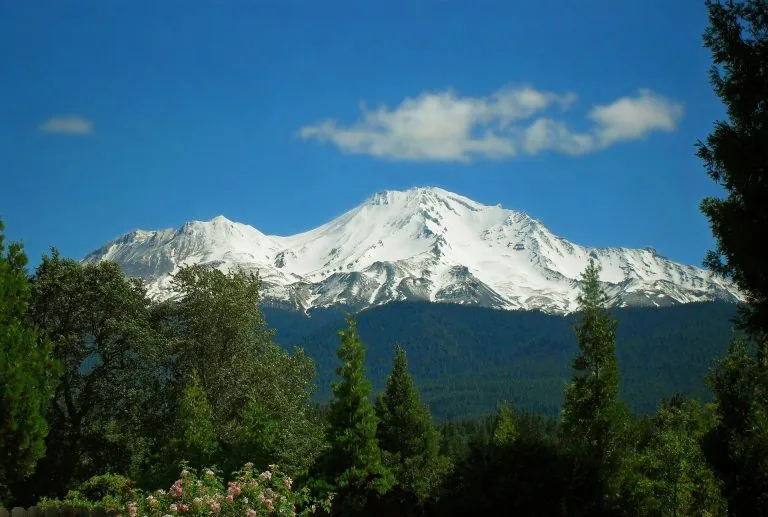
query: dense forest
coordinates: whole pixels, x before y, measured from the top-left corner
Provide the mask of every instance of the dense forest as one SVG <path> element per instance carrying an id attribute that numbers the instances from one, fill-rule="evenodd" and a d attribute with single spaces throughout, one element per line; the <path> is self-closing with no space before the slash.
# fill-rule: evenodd
<path id="1" fill-rule="evenodd" d="M 408 354 L 411 375 L 436 420 L 479 417 L 494 412 L 500 400 L 508 400 L 519 410 L 556 417 L 563 402 L 563 387 L 570 374 L 570 360 L 577 351 L 577 339 L 573 329 L 578 320 L 577 316 L 548 315 L 537 311 L 508 311 L 469 306 L 420 302 L 396 302 L 356 314 L 358 333 L 367 346 L 366 371 L 376 392 L 384 388 L 395 344 L 400 344 Z M 618 322 L 617 351 L 622 379 L 622 396 L 635 414 L 652 414 L 662 400 L 679 393 L 707 402 L 712 395 L 703 381 L 715 359 L 723 354 L 733 329 L 736 305 L 720 302 L 711 302 L 660 308 L 626 308 L 611 310 L 612 315 Z M 295 312 L 267 308 L 263 310 L 270 327 L 276 330 L 275 341 L 285 347 L 300 346 L 314 361 L 316 369 L 316 401 L 327 402 L 331 396 L 330 383 L 334 380 L 336 361 L 334 351 L 338 345 L 338 332 L 347 325 L 339 309 L 313 310 L 308 317 Z"/>
<path id="2" fill-rule="evenodd" d="M 764 0 L 707 2 L 710 23 L 703 38 L 713 57 L 712 87 L 728 108 L 728 121 L 721 121 L 697 150 L 708 174 L 728 195 L 701 202 L 717 243 L 705 262 L 712 271 L 732 279 L 747 297 L 731 330 L 732 309 L 717 303 L 660 310 L 609 311 L 594 262 L 583 271 L 578 313 L 569 319 L 536 314 L 501 315 L 493 310 L 397 303 L 337 321 L 338 314 L 321 314 L 301 331 L 297 315 L 268 313 L 281 332 L 276 337 L 261 306 L 261 282 L 256 274 L 194 265 L 182 268 L 172 278 L 178 298 L 163 302 L 150 300 L 142 283 L 126 277 L 116 263 L 85 264 L 51 252 L 30 272 L 22 245 L 5 242 L 0 231 L 0 505 L 103 507 L 128 515 L 248 515 L 419 516 L 486 515 L 565 516 L 768 516 L 768 279 L 762 247 L 768 236 L 768 99 L 768 3 Z M 301 341 L 308 349 L 280 347 Z M 438 408 L 441 422 L 436 422 L 429 407 Z"/>

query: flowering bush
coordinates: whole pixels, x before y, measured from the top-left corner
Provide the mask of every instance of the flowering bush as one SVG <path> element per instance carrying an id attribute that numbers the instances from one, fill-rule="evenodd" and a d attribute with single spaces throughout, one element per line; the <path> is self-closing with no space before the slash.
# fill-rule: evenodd
<path id="1" fill-rule="evenodd" d="M 206 469 L 199 473 L 192 469 L 184 468 L 178 480 L 167 490 L 158 490 L 127 505 L 127 514 L 131 517 L 145 516 L 162 517 L 183 515 L 187 516 L 242 516 L 253 517 L 267 515 L 304 516 L 314 513 L 319 508 L 330 509 L 331 497 L 321 502 L 312 502 L 307 488 L 294 492 L 292 479 L 280 471 L 276 465 L 270 465 L 269 469 L 260 473 L 253 469 L 253 464 L 247 463 L 243 469 L 235 473 L 236 479 L 228 483 L 225 487 L 220 477 L 212 470 Z"/>
<path id="2" fill-rule="evenodd" d="M 225 486 L 220 476 L 210 469 L 204 469 L 200 473 L 184 465 L 180 477 L 167 489 L 162 489 L 148 494 L 131 487 L 130 481 L 122 476 L 108 474 L 92 478 L 81 485 L 78 490 L 70 491 L 64 500 L 57 500 L 44 498 L 37 504 L 42 510 L 66 506 L 77 508 L 100 508 L 119 511 L 124 516 L 134 517 L 239 516 L 253 517 L 269 515 L 292 516 L 307 516 L 322 508 L 329 513 L 332 495 L 321 501 L 315 501 L 310 498 L 308 487 L 295 492 L 292 479 L 280 471 L 276 465 L 270 465 L 268 469 L 260 473 L 248 462 L 241 471 L 235 472 L 236 479 Z"/>

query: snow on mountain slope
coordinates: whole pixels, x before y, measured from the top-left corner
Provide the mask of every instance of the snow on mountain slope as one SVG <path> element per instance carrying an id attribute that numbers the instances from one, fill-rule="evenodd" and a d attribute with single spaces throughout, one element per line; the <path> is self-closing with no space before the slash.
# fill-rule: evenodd
<path id="1" fill-rule="evenodd" d="M 660 306 L 710 300 L 742 301 L 742 297 L 732 284 L 702 269 L 669 261 L 651 249 L 605 248 L 585 248 L 552 234 L 543 224 L 521 212 L 480 204 L 460 195 L 436 188 L 416 188 L 405 191 L 378 192 L 359 206 L 324 225 L 304 233 L 286 237 L 265 235 L 252 227 L 219 216 L 210 221 L 185 223 L 181 228 L 158 231 L 131 231 L 87 256 L 84 261 L 116 260 L 126 273 L 146 280 L 151 297 L 164 298 L 174 295 L 170 290 L 170 275 L 184 264 L 204 263 L 226 270 L 236 266 L 258 271 L 264 283 L 266 301 L 303 310 L 314 307 L 341 304 L 360 309 L 397 300 L 416 299 L 487 306 L 508 309 L 539 309 L 547 312 L 566 313 L 575 310 L 580 276 L 592 256 L 601 266 L 601 279 L 613 305 L 625 306 L 642 305 Z"/>

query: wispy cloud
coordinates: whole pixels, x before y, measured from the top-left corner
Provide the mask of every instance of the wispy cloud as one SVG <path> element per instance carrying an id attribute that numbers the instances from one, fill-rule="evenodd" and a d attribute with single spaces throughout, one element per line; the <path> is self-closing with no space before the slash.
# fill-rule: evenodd
<path id="1" fill-rule="evenodd" d="M 588 129 L 582 132 L 571 129 L 561 116 L 575 103 L 576 95 L 570 92 L 562 94 L 539 91 L 529 86 L 503 88 L 486 97 L 461 97 L 454 91 L 426 92 L 414 98 L 405 98 L 394 110 L 382 105 L 373 111 L 361 104 L 362 118 L 347 127 L 332 119 L 303 127 L 298 131 L 301 138 L 329 142 L 348 153 L 365 154 L 387 159 L 418 161 L 452 161 L 467 162 L 477 157 L 502 159 L 524 154 L 535 154 L 546 151 L 578 155 L 602 149 L 618 142 L 642 138 L 655 131 L 674 132 L 683 111 L 681 104 L 644 89 L 631 96 L 620 98 L 607 105 L 596 105 L 586 114 Z M 556 113 L 544 116 L 546 110 Z"/>
<path id="2" fill-rule="evenodd" d="M 79 115 L 65 115 L 63 116 L 54 116 L 44 122 L 38 127 L 39 131 L 46 133 L 51 133 L 73 135 L 86 135 L 93 132 L 93 122 Z"/>

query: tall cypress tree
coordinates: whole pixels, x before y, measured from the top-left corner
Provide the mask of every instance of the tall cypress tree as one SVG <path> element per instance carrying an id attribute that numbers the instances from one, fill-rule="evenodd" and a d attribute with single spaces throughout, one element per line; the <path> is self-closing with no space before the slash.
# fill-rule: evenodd
<path id="1" fill-rule="evenodd" d="M 357 514 L 375 499 L 389 490 L 394 482 L 392 474 L 382 463 L 381 452 L 376 437 L 378 421 L 373 406 L 370 402 L 371 384 L 365 375 L 364 361 L 366 348 L 359 338 L 355 321 L 351 316 L 347 318 L 348 328 L 339 332 L 341 344 L 336 353 L 342 364 L 335 370 L 341 380 L 333 383 L 334 397 L 329 406 L 327 437 L 330 447 L 322 462 L 323 475 L 338 492 L 333 510 L 334 515 Z"/>
<path id="2" fill-rule="evenodd" d="M 599 516 L 607 511 L 619 493 L 621 461 L 626 450 L 626 440 L 629 414 L 626 405 L 618 399 L 620 378 L 616 353 L 616 322 L 606 309 L 607 298 L 600 285 L 599 278 L 600 267 L 591 259 L 583 276 L 579 305 L 582 320 L 577 326 L 579 352 L 573 363 L 573 374 L 571 382 L 566 388 L 560 431 L 562 439 L 574 455 L 580 468 L 586 469 L 585 479 L 594 476 L 600 493 L 591 511 Z"/>
<path id="3" fill-rule="evenodd" d="M 28 323 L 27 313 L 30 296 L 29 282 L 25 271 L 27 259 L 20 244 L 14 242 L 6 249 L 4 245 L 3 225 L 0 219 L 0 508 L 5 504 L 10 505 L 10 486 L 21 481 L 34 470 L 36 463 L 45 453 L 44 440 L 49 430 L 44 415 L 54 393 L 54 382 L 58 366 L 53 357 L 50 342 L 39 337 L 35 328 Z"/>
<path id="4" fill-rule="evenodd" d="M 384 452 L 387 465 L 394 471 L 400 488 L 405 492 L 414 496 L 419 502 L 423 502 L 431 495 L 448 469 L 449 464 L 448 459 L 439 455 L 440 441 L 439 434 L 435 428 L 428 407 L 421 403 L 419 394 L 408 371 L 406 351 L 398 343 L 395 348 L 395 356 L 392 371 L 388 377 L 384 393 L 377 399 L 376 412 L 380 421 L 377 434 L 380 446 Z"/>

